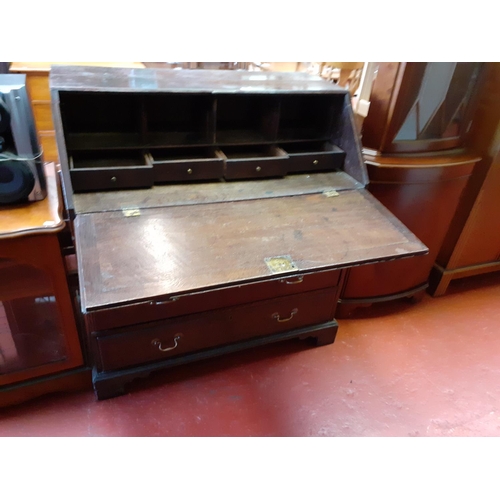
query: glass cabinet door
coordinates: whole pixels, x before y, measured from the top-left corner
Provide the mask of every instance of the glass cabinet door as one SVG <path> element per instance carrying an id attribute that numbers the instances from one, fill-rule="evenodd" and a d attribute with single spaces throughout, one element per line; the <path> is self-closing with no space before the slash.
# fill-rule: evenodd
<path id="1" fill-rule="evenodd" d="M 392 131 L 392 144 L 388 149 L 393 151 L 414 152 L 430 150 L 446 149 L 459 146 L 461 137 L 467 131 L 468 123 L 468 113 L 473 92 L 476 87 L 482 64 L 483 63 L 431 62 L 427 63 L 408 63 L 405 76 L 407 80 L 403 82 L 396 106 L 396 111 L 391 125 Z"/>
<path id="2" fill-rule="evenodd" d="M 55 294 L 50 275 L 43 270 L 11 259 L 0 258 L 0 381 L 1 376 L 32 369 L 39 368 L 41 372 L 50 370 L 52 365 L 66 362 L 67 356 L 65 339 Z"/>

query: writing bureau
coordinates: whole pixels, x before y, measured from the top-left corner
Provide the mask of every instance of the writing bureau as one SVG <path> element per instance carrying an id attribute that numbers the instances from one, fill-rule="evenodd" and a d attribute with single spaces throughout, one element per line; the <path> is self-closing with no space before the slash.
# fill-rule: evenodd
<path id="1" fill-rule="evenodd" d="M 336 332 L 335 311 L 346 268 L 358 265 L 424 254 L 428 249 L 364 189 L 367 180 L 347 91 L 306 74 L 118 69 L 54 67 L 51 74 L 52 103 L 67 206 L 72 218 L 79 273 L 81 307 L 87 327 L 87 339 L 92 356 L 94 389 L 99 400 L 122 393 L 127 382 L 156 370 L 289 338 L 311 338 L 319 345 L 334 342 Z"/>

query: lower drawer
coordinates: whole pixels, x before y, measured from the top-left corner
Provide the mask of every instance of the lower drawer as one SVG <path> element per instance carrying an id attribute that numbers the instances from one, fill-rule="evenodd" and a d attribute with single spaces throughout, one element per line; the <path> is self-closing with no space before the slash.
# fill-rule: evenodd
<path id="1" fill-rule="evenodd" d="M 186 316 L 170 320 L 121 329 L 115 333 L 107 332 L 94 333 L 97 353 L 97 362 L 99 371 L 109 371 L 160 360 L 213 347 L 232 343 L 243 340 L 325 323 L 333 319 L 336 304 L 337 288 L 331 288 L 264 301 L 241 306 Z"/>
<path id="2" fill-rule="evenodd" d="M 165 296 L 141 302 L 92 311 L 87 313 L 87 320 L 90 331 L 114 330 L 114 329 L 137 324 L 168 319 L 189 314 L 198 313 L 261 301 L 323 289 L 335 287 L 339 285 L 342 270 L 336 269 L 332 270 L 310 273 L 300 273 L 289 276 L 283 276 L 277 275 L 269 280 L 219 288 L 214 290 L 187 293 L 175 296 Z"/>

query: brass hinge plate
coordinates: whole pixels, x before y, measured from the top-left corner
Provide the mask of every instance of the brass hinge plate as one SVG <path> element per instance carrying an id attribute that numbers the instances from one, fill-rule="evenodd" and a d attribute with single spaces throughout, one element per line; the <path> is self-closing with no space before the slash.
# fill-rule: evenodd
<path id="1" fill-rule="evenodd" d="M 122 213 L 124 217 L 135 217 L 140 216 L 141 212 L 140 213 L 140 209 L 134 208 L 131 208 L 127 209 L 122 209 Z"/>
<path id="2" fill-rule="evenodd" d="M 298 268 L 289 255 L 279 256 L 274 257 L 266 258 L 264 260 L 269 270 L 274 274 L 280 273 L 297 270 Z"/>

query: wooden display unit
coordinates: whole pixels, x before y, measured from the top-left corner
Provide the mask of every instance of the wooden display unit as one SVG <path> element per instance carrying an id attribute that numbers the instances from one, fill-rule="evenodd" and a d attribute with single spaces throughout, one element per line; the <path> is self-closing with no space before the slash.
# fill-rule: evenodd
<path id="1" fill-rule="evenodd" d="M 465 191 L 438 255 L 430 277 L 430 291 L 433 296 L 439 296 L 445 293 L 451 281 L 480 274 L 500 271 L 500 232 L 498 226 L 498 214 L 500 210 L 500 200 L 499 195 L 500 185 L 500 62 L 486 63 L 483 89 L 479 96 L 477 108 L 473 116 L 473 121 L 466 143 L 467 147 L 481 155 L 481 159 Z"/>
<path id="2" fill-rule="evenodd" d="M 81 348 L 68 286 L 63 258 L 59 245 L 58 236 L 65 225 L 62 216 L 62 201 L 58 192 L 55 165 L 51 163 L 44 166 L 47 183 L 47 197 L 43 200 L 20 205 L 2 206 L 0 212 L 0 407 L 21 402 L 48 392 L 64 391 L 69 389 L 87 387 L 89 382 L 89 371 L 84 369 Z"/>
<path id="3" fill-rule="evenodd" d="M 310 338 L 318 345 L 333 343 L 337 329 L 334 312 L 347 268 L 363 264 L 425 254 L 428 249 L 364 189 L 367 177 L 355 128 L 348 92 L 321 79 L 300 73 L 276 73 L 256 74 L 249 72 L 96 69 L 54 68 L 51 77 L 53 108 L 68 207 L 74 221 L 82 311 L 86 320 L 88 347 L 92 357 L 94 389 L 99 400 L 123 393 L 128 382 L 156 370 L 285 339 Z"/>

